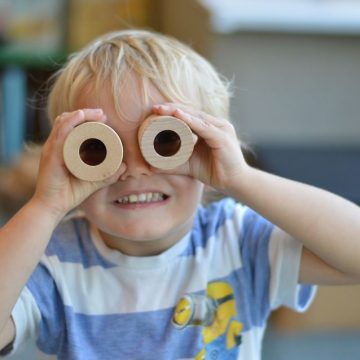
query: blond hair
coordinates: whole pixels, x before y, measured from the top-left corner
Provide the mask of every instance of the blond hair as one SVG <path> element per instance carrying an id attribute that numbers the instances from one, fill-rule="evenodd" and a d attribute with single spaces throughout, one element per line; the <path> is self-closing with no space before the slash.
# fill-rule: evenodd
<path id="1" fill-rule="evenodd" d="M 170 37 L 154 32 L 139 30 L 125 30 L 107 34 L 95 40 L 81 51 L 72 55 L 67 63 L 55 76 L 55 81 L 50 92 L 48 100 L 48 114 L 51 121 L 58 115 L 66 111 L 76 110 L 76 101 L 89 84 L 99 95 L 105 84 L 110 87 L 116 111 L 121 114 L 119 103 L 119 96 L 122 83 L 126 80 L 130 72 L 135 73 L 140 80 L 143 95 L 146 100 L 148 96 L 148 87 L 151 82 L 166 100 L 172 102 L 178 102 L 192 106 L 215 116 L 225 118 L 229 118 L 229 89 L 228 82 L 221 77 L 209 62 L 199 55 L 189 47 Z"/>

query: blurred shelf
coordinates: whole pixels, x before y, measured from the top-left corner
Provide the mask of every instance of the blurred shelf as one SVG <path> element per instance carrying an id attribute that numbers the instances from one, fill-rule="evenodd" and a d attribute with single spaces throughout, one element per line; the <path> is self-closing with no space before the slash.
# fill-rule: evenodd
<path id="1" fill-rule="evenodd" d="M 50 69 L 57 68 L 66 61 L 67 54 L 65 50 L 61 50 L 57 49 L 51 50 L 39 47 L 37 47 L 33 44 L 29 44 L 26 46 L 18 44 L 13 44 L 7 45 L 0 46 L 0 67 L 5 68 L 5 67 L 16 66 L 24 68 Z"/>

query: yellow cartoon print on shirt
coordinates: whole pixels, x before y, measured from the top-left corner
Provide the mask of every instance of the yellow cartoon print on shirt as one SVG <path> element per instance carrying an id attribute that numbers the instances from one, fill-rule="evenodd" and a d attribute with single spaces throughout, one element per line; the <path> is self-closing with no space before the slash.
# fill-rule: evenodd
<path id="1" fill-rule="evenodd" d="M 208 284 L 206 291 L 206 295 L 188 294 L 181 298 L 176 307 L 173 317 L 173 323 L 177 328 L 182 329 L 188 326 L 202 326 L 203 349 L 199 352 L 195 358 L 197 360 L 210 359 L 236 359 L 238 352 L 238 347 L 241 342 L 241 332 L 243 327 L 241 323 L 236 320 L 237 315 L 235 298 L 231 286 L 225 282 L 213 282 Z"/>

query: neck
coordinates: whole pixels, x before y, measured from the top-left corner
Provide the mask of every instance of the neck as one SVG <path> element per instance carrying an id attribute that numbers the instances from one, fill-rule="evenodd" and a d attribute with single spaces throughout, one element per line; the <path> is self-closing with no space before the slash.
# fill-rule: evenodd
<path id="1" fill-rule="evenodd" d="M 110 235 L 98 229 L 100 235 L 107 247 L 119 251 L 125 255 L 138 257 L 155 256 L 160 254 L 170 248 L 178 242 L 189 232 L 192 227 L 193 217 L 183 224 L 176 229 L 172 229 L 171 233 L 167 234 L 163 237 L 158 239 L 147 240 L 143 240 L 126 239 Z"/>

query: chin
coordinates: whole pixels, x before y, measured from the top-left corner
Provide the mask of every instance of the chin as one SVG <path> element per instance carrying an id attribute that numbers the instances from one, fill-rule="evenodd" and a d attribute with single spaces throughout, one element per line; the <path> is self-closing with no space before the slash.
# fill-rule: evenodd
<path id="1" fill-rule="evenodd" d="M 144 242 L 160 240 L 165 238 L 167 238 L 172 229 L 170 228 L 163 229 L 158 227 L 151 229 L 148 227 L 144 227 L 140 225 L 132 226 L 131 225 L 126 227 L 122 226 L 121 229 L 114 227 L 99 227 L 103 233 L 105 233 L 114 238 L 123 239 L 129 241 Z"/>

